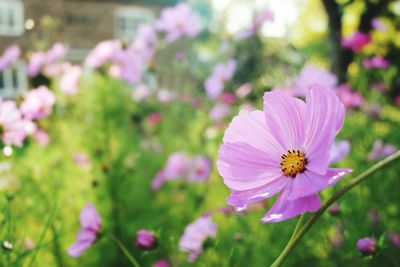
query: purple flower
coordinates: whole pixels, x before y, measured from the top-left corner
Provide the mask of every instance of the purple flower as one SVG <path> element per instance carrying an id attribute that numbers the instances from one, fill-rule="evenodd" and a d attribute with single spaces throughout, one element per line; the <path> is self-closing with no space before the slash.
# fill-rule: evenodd
<path id="1" fill-rule="evenodd" d="M 349 141 L 347 140 L 343 140 L 339 141 L 335 141 L 332 145 L 330 153 L 329 160 L 330 164 L 336 163 L 341 161 L 342 160 L 347 156 L 350 150 L 351 145 Z"/>
<path id="2" fill-rule="evenodd" d="M 168 260 L 166 259 L 163 259 L 159 260 L 152 265 L 152 267 L 169 267 L 171 266 Z"/>
<path id="3" fill-rule="evenodd" d="M 71 246 L 67 249 L 68 254 L 72 257 L 80 257 L 82 253 L 86 251 L 96 240 L 100 232 L 102 226 L 102 222 L 101 218 L 93 204 L 88 204 L 82 211 L 80 215 L 80 219 L 81 229 L 77 235 L 77 241 Z"/>
<path id="4" fill-rule="evenodd" d="M 354 53 L 360 53 L 364 46 L 368 44 L 372 41 L 371 37 L 367 34 L 357 31 L 351 35 L 345 38 L 342 38 L 342 43 L 341 41 L 342 46 L 348 48 L 352 49 Z"/>
<path id="5" fill-rule="evenodd" d="M 46 53 L 42 51 L 36 51 L 38 52 L 33 52 L 30 57 L 29 62 L 27 68 L 27 73 L 29 77 L 33 77 L 37 75 L 38 75 L 42 68 L 46 63 Z"/>
<path id="6" fill-rule="evenodd" d="M 335 89 L 337 84 L 337 79 L 335 75 L 328 71 L 318 68 L 314 66 L 305 66 L 302 70 L 298 76 L 294 78 L 294 82 L 295 86 L 293 90 L 293 96 L 305 96 L 310 88 L 314 86 L 319 86 L 328 89 Z"/>
<path id="7" fill-rule="evenodd" d="M 379 69 L 385 69 L 389 67 L 390 66 L 390 62 L 382 57 L 380 56 L 375 56 L 371 58 L 364 59 L 363 64 L 363 66 L 367 69 L 374 69 L 372 68 Z"/>
<path id="8" fill-rule="evenodd" d="M 61 91 L 69 95 L 74 95 L 78 92 L 79 88 L 80 80 L 82 73 L 82 68 L 79 66 L 70 66 L 64 73 L 61 77 L 59 86 Z"/>
<path id="9" fill-rule="evenodd" d="M 400 234 L 396 233 L 389 233 L 388 235 L 388 239 L 392 245 L 398 248 L 400 248 Z"/>
<path id="10" fill-rule="evenodd" d="M 394 146 L 390 144 L 384 144 L 382 140 L 380 139 L 378 139 L 374 142 L 372 150 L 367 156 L 367 159 L 370 161 L 381 159 L 390 155 L 396 152 L 397 150 L 398 149 Z"/>
<path id="11" fill-rule="evenodd" d="M 0 58 L 0 72 L 7 68 L 7 67 L 15 62 L 19 57 L 21 53 L 21 51 L 18 45 L 13 45 L 6 48 L 3 54 Z"/>
<path id="12" fill-rule="evenodd" d="M 54 105 L 56 100 L 54 95 L 46 86 L 41 86 L 36 89 L 29 91 L 26 96 L 24 101 L 21 105 L 21 110 L 25 118 L 32 120 L 44 118 L 51 114 L 52 110 L 52 106 Z"/>
<path id="13" fill-rule="evenodd" d="M 69 46 L 65 44 L 58 42 L 57 41 L 46 53 L 46 64 L 51 64 L 58 61 L 62 60 L 68 52 L 69 48 Z"/>
<path id="14" fill-rule="evenodd" d="M 159 171 L 156 176 L 153 180 L 151 184 L 151 187 L 154 192 L 159 190 L 163 184 L 164 184 L 166 180 L 165 178 L 164 171 Z"/>
<path id="15" fill-rule="evenodd" d="M 209 99 L 214 99 L 218 97 L 222 92 L 224 88 L 226 82 L 232 78 L 236 69 L 236 62 L 234 59 L 230 59 L 227 63 L 223 64 L 224 63 L 217 64 L 214 68 L 212 73 L 210 77 L 208 77 L 204 84 L 207 95 Z"/>
<path id="16" fill-rule="evenodd" d="M 192 38 L 198 35 L 201 31 L 201 27 L 200 20 L 197 14 L 193 12 L 190 6 L 186 3 L 181 3 L 173 7 L 168 7 L 162 10 L 161 16 L 155 23 L 155 28 L 159 31 L 166 33 L 166 38 L 167 42 L 171 43 L 175 42 L 182 37 L 185 36 Z"/>
<path id="17" fill-rule="evenodd" d="M 243 84 L 237 89 L 235 93 L 238 98 L 242 98 L 246 97 L 250 92 L 251 94 L 252 89 L 252 85 L 250 83 L 247 83 Z"/>
<path id="18" fill-rule="evenodd" d="M 228 105 L 224 103 L 216 103 L 212 108 L 209 113 L 210 119 L 215 122 L 220 120 L 230 115 L 230 110 L 229 105 Z"/>
<path id="19" fill-rule="evenodd" d="M 360 239 L 357 242 L 357 247 L 360 252 L 365 255 L 372 255 L 376 253 L 377 249 L 377 245 L 375 239 L 368 237 Z"/>
<path id="20" fill-rule="evenodd" d="M 188 256 L 188 262 L 194 262 L 199 255 L 203 252 L 203 244 L 207 239 L 211 237 L 215 237 L 217 232 L 217 226 L 212 220 L 211 216 L 203 216 L 198 219 L 190 224 L 186 227 L 184 233 L 179 242 L 179 247 L 180 251 L 189 253 Z"/>
<path id="21" fill-rule="evenodd" d="M 211 161 L 207 158 L 203 156 L 195 156 L 190 162 L 188 169 L 188 181 L 192 183 L 194 182 L 207 180 L 209 178 L 211 169 Z"/>
<path id="22" fill-rule="evenodd" d="M 250 112 L 242 112 L 234 118 L 224 135 L 223 143 L 219 150 L 219 157 L 217 163 L 218 171 L 232 192 L 226 201 L 239 210 L 246 209 L 247 205 L 256 202 L 269 198 L 279 192 L 279 196 L 272 208 L 262 218 L 262 222 L 279 222 L 307 212 L 315 212 L 320 206 L 320 201 L 317 193 L 325 188 L 334 184 L 343 176 L 351 171 L 350 169 L 336 169 L 328 167 L 331 147 L 344 122 L 345 110 L 343 105 L 332 90 L 315 86 L 308 90 L 306 98 L 306 103 L 281 91 L 266 92 L 264 96 L 264 112 L 258 110 Z"/>
<path id="23" fill-rule="evenodd" d="M 118 40 L 109 40 L 101 42 L 89 53 L 90 54 L 86 57 L 85 64 L 85 65 L 91 68 L 99 68 L 108 62 L 113 59 L 117 52 L 118 52 L 122 49 L 122 45 L 120 41 Z"/>
<path id="24" fill-rule="evenodd" d="M 15 145 L 20 147 L 27 135 L 26 128 L 25 129 L 26 123 L 24 119 L 23 119 L 20 111 L 17 107 L 15 102 L 10 100 L 4 101 L 0 99 L 0 138 L 2 142 L 6 145 Z"/>
<path id="25" fill-rule="evenodd" d="M 387 26 L 383 22 L 376 18 L 374 18 L 371 23 L 373 28 L 376 30 L 381 31 L 385 31 L 387 30 Z"/>
<path id="26" fill-rule="evenodd" d="M 343 84 L 337 87 L 337 94 L 339 98 L 346 108 L 349 109 L 357 107 L 360 107 L 363 103 L 363 99 L 359 92 L 353 91 L 351 91 L 351 89 L 348 84 Z"/>
<path id="27" fill-rule="evenodd" d="M 151 250 L 155 249 L 158 245 L 158 243 L 157 239 L 153 233 L 147 230 L 143 229 L 141 230 L 139 230 L 136 234 L 136 240 L 135 242 L 137 247 L 143 250 Z"/>
<path id="28" fill-rule="evenodd" d="M 183 177 L 186 175 L 190 161 L 186 154 L 182 152 L 175 152 L 169 156 L 165 167 L 164 170 L 164 176 L 166 180 L 170 180 Z"/>

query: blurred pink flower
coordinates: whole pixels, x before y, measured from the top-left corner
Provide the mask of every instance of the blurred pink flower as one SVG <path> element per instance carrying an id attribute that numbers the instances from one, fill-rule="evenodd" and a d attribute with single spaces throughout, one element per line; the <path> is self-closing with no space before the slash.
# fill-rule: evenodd
<path id="1" fill-rule="evenodd" d="M 54 95 L 46 86 L 41 86 L 36 89 L 30 90 L 27 94 L 21 106 L 21 110 L 25 118 L 32 120 L 44 118 L 51 114 L 53 105 L 54 105 L 56 100 Z"/>
<path id="2" fill-rule="evenodd" d="M 171 266 L 168 260 L 166 259 L 163 259 L 159 260 L 152 265 L 152 267 L 171 267 Z"/>
<path id="3" fill-rule="evenodd" d="M 396 233 L 389 233 L 388 235 L 388 239 L 392 245 L 400 249 L 400 234 Z"/>
<path id="4" fill-rule="evenodd" d="M 140 83 L 136 85 L 132 92 L 131 96 L 134 101 L 138 102 L 147 98 L 151 95 L 151 92 L 149 88 L 146 84 Z"/>
<path id="5" fill-rule="evenodd" d="M 166 180 L 170 180 L 183 177 L 187 174 L 187 172 L 190 161 L 189 159 L 184 152 L 175 152 L 168 157 L 166 165 L 164 169 L 164 175 Z"/>
<path id="6" fill-rule="evenodd" d="M 337 94 L 339 98 L 346 108 L 349 109 L 357 107 L 360 107 L 363 103 L 363 99 L 361 95 L 356 91 L 351 91 L 351 89 L 347 83 L 341 85 L 337 87 Z"/>
<path id="7" fill-rule="evenodd" d="M 85 65 L 91 68 L 99 68 L 108 62 L 113 59 L 117 52 L 118 52 L 122 49 L 122 45 L 120 41 L 118 40 L 106 40 L 108 41 L 103 41 L 97 44 L 95 48 L 90 52 L 85 61 Z"/>
<path id="8" fill-rule="evenodd" d="M 353 50 L 354 53 L 360 53 L 364 46 L 370 43 L 372 39 L 371 38 L 368 34 L 357 31 L 355 32 L 353 32 L 353 34 L 347 37 L 343 38 L 341 43 L 343 47 L 349 48 Z"/>
<path id="9" fill-rule="evenodd" d="M 93 204 L 88 204 L 82 211 L 80 215 L 80 219 L 81 229 L 77 235 L 77 241 L 73 245 L 68 248 L 67 253 L 72 257 L 80 257 L 82 253 L 86 251 L 97 239 L 102 227 L 102 222 L 101 218 Z"/>
<path id="10" fill-rule="evenodd" d="M 294 83 L 295 87 L 292 90 L 294 96 L 305 96 L 308 92 L 310 88 L 316 85 L 323 87 L 327 89 L 335 89 L 337 84 L 337 79 L 335 75 L 328 71 L 319 68 L 314 66 L 305 66 L 297 77 L 294 78 Z"/>
<path id="11" fill-rule="evenodd" d="M 194 262 L 199 255 L 203 252 L 203 244 L 208 238 L 212 238 L 216 237 L 217 231 L 217 226 L 212 220 L 211 216 L 203 216 L 198 219 L 190 224 L 186 227 L 183 235 L 180 240 L 179 245 L 179 250 L 183 252 L 188 252 L 188 262 Z"/>
<path id="12" fill-rule="evenodd" d="M 374 238 L 367 237 L 365 238 L 359 239 L 357 242 L 357 247 L 359 251 L 365 255 L 371 255 L 375 254 L 377 250 L 377 246 L 376 242 Z"/>
<path id="13" fill-rule="evenodd" d="M 158 241 L 156 237 L 153 232 L 149 231 L 145 229 L 140 229 L 136 234 L 136 238 L 135 243 L 137 247 L 143 250 L 151 250 L 155 249 L 158 245 Z"/>
<path id="14" fill-rule="evenodd" d="M 160 103 L 168 103 L 175 99 L 175 93 L 170 90 L 165 88 L 162 88 L 158 90 L 157 94 L 157 98 Z"/>
<path id="15" fill-rule="evenodd" d="M 151 113 L 148 117 L 148 121 L 152 124 L 155 125 L 159 123 L 160 121 L 161 123 L 162 117 L 163 117 L 161 112 L 155 112 Z"/>
<path id="16" fill-rule="evenodd" d="M 395 97 L 394 102 L 395 105 L 400 105 L 400 96 L 396 96 L 398 97 Z"/>
<path id="17" fill-rule="evenodd" d="M 116 51 L 113 57 L 113 64 L 118 65 L 119 71 L 116 76 L 121 79 L 133 85 L 138 84 L 141 80 L 143 74 L 147 67 L 147 60 L 142 53 L 138 53 L 134 50 L 128 47 L 127 49 Z"/>
<path id="18" fill-rule="evenodd" d="M 372 68 L 379 69 L 385 69 L 389 67 L 390 66 L 390 62 L 384 58 L 380 56 L 375 56 L 371 58 L 364 59 L 363 64 L 364 68 L 369 69 L 374 69 Z"/>
<path id="19" fill-rule="evenodd" d="M 336 163 L 339 162 L 345 158 L 348 154 L 350 150 L 351 145 L 349 141 L 347 140 L 342 140 L 340 141 L 334 141 L 331 147 L 330 153 L 329 156 L 329 160 L 330 164 Z"/>
<path id="20" fill-rule="evenodd" d="M 88 163 L 89 161 L 89 156 L 88 158 L 87 154 L 83 153 L 76 153 L 73 157 L 73 162 L 78 165 L 83 165 Z"/>
<path id="21" fill-rule="evenodd" d="M 384 144 L 382 140 L 380 139 L 378 139 L 374 142 L 372 150 L 367 156 L 367 159 L 370 161 L 378 160 L 388 156 L 396 152 L 398 150 L 397 149 L 394 145 L 388 144 Z"/>
<path id="22" fill-rule="evenodd" d="M 42 68 L 46 63 L 46 53 L 42 51 L 36 51 L 31 54 L 27 68 L 27 73 L 29 77 L 33 77 L 37 75 L 38 75 Z"/>
<path id="23" fill-rule="evenodd" d="M 226 104 L 231 105 L 235 103 L 236 102 L 236 98 L 234 94 L 230 92 L 224 92 L 222 95 L 222 101 Z"/>
<path id="24" fill-rule="evenodd" d="M 21 51 L 19 46 L 17 45 L 13 45 L 6 48 L 3 54 L 0 58 L 0 72 L 7 68 L 8 66 L 12 64 L 20 57 Z"/>
<path id="25" fill-rule="evenodd" d="M 269 22 L 273 22 L 274 20 L 274 14 L 271 10 L 267 9 L 263 9 L 254 19 L 253 24 L 253 29 L 257 29 L 261 27 L 262 27 L 263 24 L 268 21 Z"/>
<path id="26" fill-rule="evenodd" d="M 49 136 L 46 131 L 45 131 L 42 129 L 37 129 L 35 133 L 34 134 L 34 138 L 38 144 L 39 146 L 46 147 L 48 145 L 49 141 Z"/>
<path id="27" fill-rule="evenodd" d="M 138 32 L 135 38 L 130 46 L 133 50 L 139 52 L 139 51 L 147 55 L 148 56 L 152 56 L 154 48 L 155 43 L 156 44 L 157 40 L 157 36 L 154 27 L 150 25 L 141 25 L 138 30 Z"/>
<path id="28" fill-rule="evenodd" d="M 154 192 L 158 191 L 165 182 L 166 181 L 164 173 L 164 171 L 161 171 L 157 173 L 155 178 L 153 180 L 151 184 L 151 187 Z"/>
<path id="29" fill-rule="evenodd" d="M 155 28 L 159 31 L 166 33 L 166 38 L 167 42 L 171 43 L 175 42 L 182 37 L 185 36 L 192 38 L 198 35 L 202 30 L 199 17 L 191 8 L 187 3 L 180 3 L 173 7 L 168 7 L 162 10 L 160 18 L 155 22 Z"/>
<path id="30" fill-rule="evenodd" d="M 69 47 L 67 44 L 62 44 L 64 43 L 56 42 L 46 53 L 46 64 L 51 64 L 58 61 L 62 60 L 66 55 L 68 53 Z"/>
<path id="31" fill-rule="evenodd" d="M 247 83 L 243 84 L 237 89 L 235 93 L 238 98 L 242 98 L 246 97 L 250 92 L 251 94 L 252 89 L 252 85 L 250 83 Z"/>
<path id="32" fill-rule="evenodd" d="M 258 110 L 250 112 L 242 112 L 234 118 L 225 133 L 222 145 L 219 150 L 219 157 L 217 163 L 219 174 L 224 178 L 224 182 L 232 191 L 231 195 L 227 198 L 227 202 L 238 210 L 245 210 L 249 204 L 269 198 L 278 193 L 281 193 L 275 203 L 262 219 L 263 222 L 277 222 L 289 219 L 305 212 L 314 212 L 320 208 L 320 201 L 317 193 L 325 188 L 334 184 L 352 170 L 329 168 L 329 152 L 337 134 L 343 125 L 345 114 L 345 109 L 333 91 L 315 85 L 307 91 L 306 103 L 281 91 L 265 92 L 264 97 L 264 112 Z"/>
<path id="33" fill-rule="evenodd" d="M 18 109 L 15 102 L 10 100 L 5 101 L 0 99 L 0 137 L 2 142 L 6 145 L 15 145 L 21 147 L 23 142 L 26 137 L 25 122 L 22 117 L 22 113 Z"/>
<path id="34" fill-rule="evenodd" d="M 234 59 L 230 59 L 227 63 L 223 64 L 224 63 L 217 64 L 213 69 L 212 75 L 208 77 L 204 84 L 205 88 L 208 98 L 213 99 L 217 98 L 222 92 L 224 88 L 226 82 L 230 80 L 233 76 L 236 69 L 236 62 Z"/>
<path id="35" fill-rule="evenodd" d="M 80 79 L 82 75 L 82 69 L 81 67 L 76 65 L 77 66 L 70 66 L 63 74 L 60 79 L 60 85 L 59 83 L 60 89 L 61 91 L 69 95 L 74 95 L 78 92 L 80 83 Z"/>
<path id="36" fill-rule="evenodd" d="M 228 105 L 224 103 L 218 103 L 214 105 L 210 111 L 209 115 L 211 120 L 215 122 L 216 121 L 218 121 L 226 117 L 230 114 L 230 109 Z"/>
<path id="37" fill-rule="evenodd" d="M 211 161 L 207 158 L 203 156 L 196 156 L 192 158 L 188 167 L 188 173 L 187 178 L 190 183 L 207 180 L 209 178 L 211 169 Z"/>
<path id="38" fill-rule="evenodd" d="M 386 24 L 381 21 L 377 18 L 374 18 L 372 21 L 372 26 L 375 30 L 382 31 L 386 31 L 387 29 Z"/>
<path id="39" fill-rule="evenodd" d="M 385 83 L 383 80 L 382 82 L 372 83 L 371 86 L 371 90 L 376 91 L 384 92 L 387 88 Z"/>

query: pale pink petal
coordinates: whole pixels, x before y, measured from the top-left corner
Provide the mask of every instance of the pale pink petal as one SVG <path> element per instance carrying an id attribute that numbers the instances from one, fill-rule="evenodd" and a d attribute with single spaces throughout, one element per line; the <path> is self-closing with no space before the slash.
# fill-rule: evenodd
<path id="1" fill-rule="evenodd" d="M 100 230 L 101 226 L 102 223 L 101 218 L 93 204 L 88 204 L 81 212 L 80 217 L 80 221 L 82 228 L 89 229 L 94 231 L 97 232 Z"/>

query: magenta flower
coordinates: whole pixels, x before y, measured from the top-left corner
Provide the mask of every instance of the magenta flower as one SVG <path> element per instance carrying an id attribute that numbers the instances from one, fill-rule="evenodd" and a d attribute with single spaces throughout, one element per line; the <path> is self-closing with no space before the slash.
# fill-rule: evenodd
<path id="1" fill-rule="evenodd" d="M 224 63 L 217 64 L 214 68 L 212 73 L 210 77 L 208 77 L 204 84 L 207 95 L 210 99 L 214 99 L 218 97 L 222 92 L 224 88 L 226 82 L 230 80 L 233 76 L 236 69 L 236 62 L 234 59 L 230 59 L 227 63 L 223 64 Z"/>
<path id="2" fill-rule="evenodd" d="M 154 112 L 150 114 L 147 119 L 148 119 L 148 120 L 152 125 L 156 125 L 161 122 L 161 121 L 163 117 L 162 113 L 160 112 Z"/>
<path id="3" fill-rule="evenodd" d="M 370 36 L 368 34 L 357 31 L 351 35 L 345 38 L 342 38 L 342 43 L 341 41 L 342 46 L 348 48 L 352 49 L 354 53 L 358 53 L 361 52 L 361 51 L 365 45 L 369 44 L 372 40 Z"/>
<path id="4" fill-rule="evenodd" d="M 363 64 L 364 68 L 369 69 L 385 69 L 389 67 L 390 66 L 390 62 L 384 58 L 380 56 L 375 56 L 371 58 L 364 59 Z"/>
<path id="5" fill-rule="evenodd" d="M 80 83 L 80 79 L 82 75 L 82 68 L 79 66 L 70 66 L 61 77 L 59 86 L 61 91 L 69 95 L 74 95 L 78 92 Z"/>
<path id="6" fill-rule="evenodd" d="M 375 239 L 368 237 L 360 239 L 357 242 L 357 247 L 362 254 L 367 255 L 372 255 L 376 253 L 377 249 L 377 245 Z"/>
<path id="7" fill-rule="evenodd" d="M 194 262 L 199 255 L 203 252 L 203 243 L 210 237 L 214 238 L 217 233 L 217 226 L 212 220 L 211 216 L 203 216 L 198 219 L 190 224 L 186 227 L 184 233 L 179 242 L 179 247 L 180 251 L 189 253 L 188 256 L 188 262 Z"/>
<path id="8" fill-rule="evenodd" d="M 168 7 L 163 10 L 159 19 L 155 23 L 155 28 L 159 31 L 166 33 L 166 38 L 167 42 L 171 43 L 175 42 L 182 37 L 185 36 L 192 38 L 198 35 L 202 30 L 199 17 L 191 8 L 187 3 L 181 3 L 173 7 Z"/>
<path id="9" fill-rule="evenodd" d="M 152 265 L 152 267 L 169 267 L 171 266 L 168 260 L 166 259 L 163 259 L 159 260 Z"/>
<path id="10" fill-rule="evenodd" d="M 345 158 L 348 154 L 350 150 L 351 145 L 349 141 L 347 140 L 340 140 L 342 141 L 337 141 L 333 142 L 330 152 L 329 159 L 329 163 L 331 164 L 339 162 Z"/>
<path id="11" fill-rule="evenodd" d="M 13 45 L 6 48 L 3 54 L 0 58 L 0 72 L 7 68 L 7 67 L 15 62 L 19 57 L 21 53 L 21 51 L 18 45 Z"/>
<path id="12" fill-rule="evenodd" d="M 337 84 L 337 79 L 335 75 L 328 71 L 319 68 L 314 66 L 307 66 L 303 68 L 298 76 L 294 78 L 294 84 L 296 86 L 292 90 L 294 96 L 305 96 L 310 88 L 313 86 L 319 86 L 328 89 L 335 89 Z"/>
<path id="13" fill-rule="evenodd" d="M 54 95 L 46 86 L 41 86 L 36 89 L 29 91 L 26 96 L 24 101 L 21 105 L 21 110 L 25 118 L 32 120 L 44 118 L 51 114 L 53 105 L 54 105 L 56 100 Z"/>
<path id="14" fill-rule="evenodd" d="M 120 41 L 118 40 L 109 40 L 98 43 L 96 46 L 89 54 L 86 58 L 85 63 L 85 65 L 91 68 L 99 68 L 108 62 L 113 59 L 117 52 L 118 52 L 122 49 L 122 45 Z"/>
<path id="15" fill-rule="evenodd" d="M 15 145 L 20 147 L 27 135 L 26 130 L 26 123 L 24 119 L 23 121 L 22 115 L 20 111 L 17 107 L 15 102 L 10 100 L 4 101 L 0 99 L 0 138 L 2 142 L 6 145 Z"/>
<path id="16" fill-rule="evenodd" d="M 263 222 L 279 222 L 307 212 L 313 212 L 320 208 L 320 201 L 317 193 L 325 188 L 334 184 L 343 176 L 351 171 L 350 169 L 336 169 L 328 167 L 329 163 L 330 150 L 336 136 L 343 124 L 345 113 L 344 107 L 332 90 L 314 86 L 307 91 L 306 103 L 281 91 L 266 92 L 264 96 L 264 112 L 258 110 L 250 112 L 243 112 L 235 117 L 226 131 L 219 153 L 217 164 L 219 173 L 224 179 L 224 183 L 233 191 L 226 201 L 240 211 L 246 208 L 249 204 L 269 198 L 279 192 L 279 196 L 272 208 L 262 218 Z"/>
<path id="17" fill-rule="evenodd" d="M 102 222 L 101 218 L 93 204 L 89 204 L 81 211 L 80 218 L 81 229 L 77 235 L 77 241 L 71 246 L 67 250 L 68 254 L 72 257 L 80 257 L 97 239 L 99 235 L 102 226 Z"/>
<path id="18" fill-rule="evenodd" d="M 207 158 L 203 156 L 196 156 L 191 159 L 188 169 L 188 174 L 187 178 L 189 182 L 193 183 L 194 182 L 207 180 L 209 178 L 211 169 L 211 161 Z"/>
<path id="19" fill-rule="evenodd" d="M 141 229 L 143 230 L 139 230 L 136 234 L 136 239 L 135 243 L 137 247 L 143 250 L 151 250 L 155 249 L 158 245 L 158 242 L 156 236 L 151 232 L 145 229 Z"/>
<path id="20" fill-rule="evenodd" d="M 360 93 L 356 91 L 352 91 L 348 84 L 347 83 L 341 85 L 337 87 L 337 94 L 339 98 L 346 108 L 349 109 L 357 107 L 360 107 L 363 103 L 364 100 Z"/>
<path id="21" fill-rule="evenodd" d="M 381 139 L 377 139 L 374 143 L 371 152 L 367 155 L 367 159 L 370 161 L 378 160 L 388 156 L 396 152 L 397 150 L 398 149 L 394 146 L 390 144 L 384 144 L 382 140 Z"/>

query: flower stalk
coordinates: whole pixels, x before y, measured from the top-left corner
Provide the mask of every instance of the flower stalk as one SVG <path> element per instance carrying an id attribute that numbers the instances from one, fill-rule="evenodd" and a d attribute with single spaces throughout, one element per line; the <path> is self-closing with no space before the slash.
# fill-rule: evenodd
<path id="1" fill-rule="evenodd" d="M 376 172 L 392 163 L 400 158 L 400 151 L 398 151 L 379 162 L 374 165 L 359 175 L 344 187 L 329 198 L 321 208 L 315 213 L 309 219 L 300 230 L 296 233 L 299 223 L 296 227 L 294 234 L 284 249 L 279 257 L 272 263 L 271 267 L 277 267 L 281 266 L 290 253 L 307 232 L 321 216 L 330 206 L 351 189 L 359 184 L 367 178 Z"/>
<path id="2" fill-rule="evenodd" d="M 113 235 L 111 234 L 109 234 L 109 236 L 116 244 L 121 250 L 126 257 L 132 265 L 134 267 L 140 267 L 140 265 L 132 255 L 127 248 L 123 245 L 121 241 Z"/>

